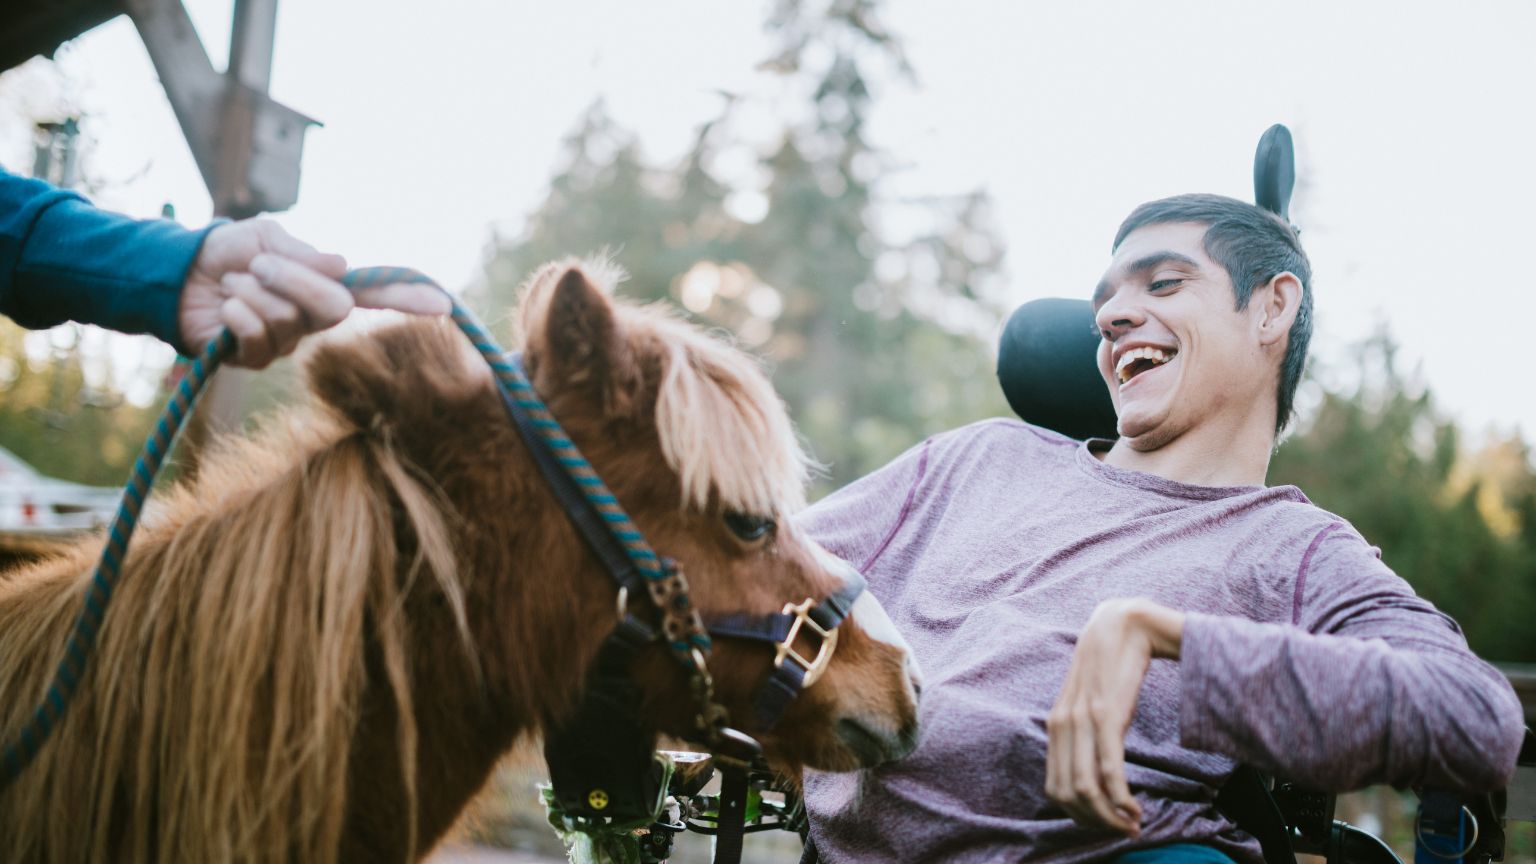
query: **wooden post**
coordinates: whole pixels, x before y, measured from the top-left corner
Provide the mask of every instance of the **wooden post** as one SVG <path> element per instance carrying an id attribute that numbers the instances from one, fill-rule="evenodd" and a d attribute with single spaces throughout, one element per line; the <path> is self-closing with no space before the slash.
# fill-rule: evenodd
<path id="1" fill-rule="evenodd" d="M 215 216 L 238 219 L 286 209 L 296 202 L 304 132 L 318 122 L 271 100 L 268 94 L 274 43 L 277 0 L 235 0 L 228 69 L 223 75 L 214 71 L 181 0 L 126 0 L 127 8 L 148 50 L 212 197 Z M 198 452 L 211 435 L 238 429 L 244 418 L 245 397 L 252 372 L 224 367 L 214 375 L 185 431 L 179 459 L 187 473 L 195 471 Z"/>

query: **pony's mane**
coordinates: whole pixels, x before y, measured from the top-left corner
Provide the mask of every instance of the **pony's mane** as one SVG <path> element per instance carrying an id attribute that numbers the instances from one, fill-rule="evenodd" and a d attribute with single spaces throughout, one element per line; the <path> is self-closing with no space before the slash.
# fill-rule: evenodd
<path id="1" fill-rule="evenodd" d="M 206 452 L 195 477 L 151 498 L 75 702 L 31 766 L 0 798 L 0 860 L 38 860 L 44 853 L 63 860 L 336 861 L 347 817 L 349 760 L 362 717 L 365 684 L 394 707 L 393 734 L 405 796 L 407 843 L 416 847 L 417 738 L 411 670 L 413 629 L 402 614 L 407 595 L 420 589 L 440 597 L 475 669 L 455 547 L 456 515 L 437 486 L 400 449 L 423 413 L 480 396 L 491 383 L 485 365 L 448 321 L 415 319 L 379 332 L 322 345 L 309 366 L 312 400 L 270 418 L 253 438 L 228 437 Z M 623 340 L 661 376 L 655 383 L 655 424 L 664 458 L 679 478 L 683 503 L 771 516 L 800 508 L 809 466 L 780 401 L 754 360 L 662 309 L 619 301 L 612 304 Z M 0 577 L 0 738 L 11 739 L 30 715 L 62 654 L 99 546 L 88 541 L 66 557 Z M 523 303 L 524 326 L 541 321 L 536 290 Z M 600 284 L 612 284 L 603 267 L 587 267 Z"/>
<path id="2" fill-rule="evenodd" d="M 0 860 L 72 860 L 335 861 L 344 824 L 350 751 L 359 718 L 367 663 L 379 663 L 399 716 L 395 730 L 414 832 L 416 739 L 402 603 L 414 577 L 429 573 L 463 627 L 463 592 L 457 583 L 445 508 L 430 488 L 416 479 L 388 439 L 342 423 L 329 412 L 310 406 L 272 419 L 255 439 L 224 439 L 206 454 L 195 479 L 151 499 L 74 705 L 32 765 L 0 799 Z M 10 667 L 0 679 L 0 726 L 11 739 L 36 701 L 63 648 L 97 549 L 94 541 L 50 565 L 0 578 L 0 655 Z M 397 560 L 397 506 L 418 550 L 414 561 Z M 94 738 L 95 746 L 67 746 Z"/>

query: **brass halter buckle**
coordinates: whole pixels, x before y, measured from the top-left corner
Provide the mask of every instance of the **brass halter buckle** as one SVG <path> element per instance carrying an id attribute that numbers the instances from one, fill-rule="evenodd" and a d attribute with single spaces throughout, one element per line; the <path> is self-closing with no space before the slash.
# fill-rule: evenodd
<path id="1" fill-rule="evenodd" d="M 783 641 L 775 644 L 774 668 L 781 667 L 786 659 L 791 659 L 804 670 L 802 688 L 809 688 L 822 676 L 832 659 L 838 639 L 838 629 L 825 629 L 809 616 L 809 611 L 817 605 L 813 599 L 809 598 L 798 604 L 786 603 L 782 611 L 785 615 L 793 615 L 795 619 Z M 792 647 L 803 625 L 820 636 L 820 644 L 814 658 L 808 661 Z"/>

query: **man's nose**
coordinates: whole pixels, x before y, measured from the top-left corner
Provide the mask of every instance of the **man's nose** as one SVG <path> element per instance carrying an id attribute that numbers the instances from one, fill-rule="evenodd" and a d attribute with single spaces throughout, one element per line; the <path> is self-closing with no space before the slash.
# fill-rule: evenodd
<path id="1" fill-rule="evenodd" d="M 1126 330 L 1144 323 L 1144 313 L 1135 301 L 1124 296 L 1124 292 L 1116 292 L 1095 312 L 1095 324 L 1100 336 L 1110 340 L 1117 338 Z"/>

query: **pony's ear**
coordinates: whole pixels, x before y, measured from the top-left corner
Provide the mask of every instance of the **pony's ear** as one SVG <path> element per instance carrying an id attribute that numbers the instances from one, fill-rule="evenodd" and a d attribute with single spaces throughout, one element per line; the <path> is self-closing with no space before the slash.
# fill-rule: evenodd
<path id="1" fill-rule="evenodd" d="M 631 351 L 626 341 L 616 305 L 581 264 L 565 263 L 544 268 L 531 282 L 524 304 L 523 324 L 527 339 L 527 362 L 541 389 L 555 390 L 574 386 L 598 388 L 609 413 L 628 414 L 637 376 Z"/>

